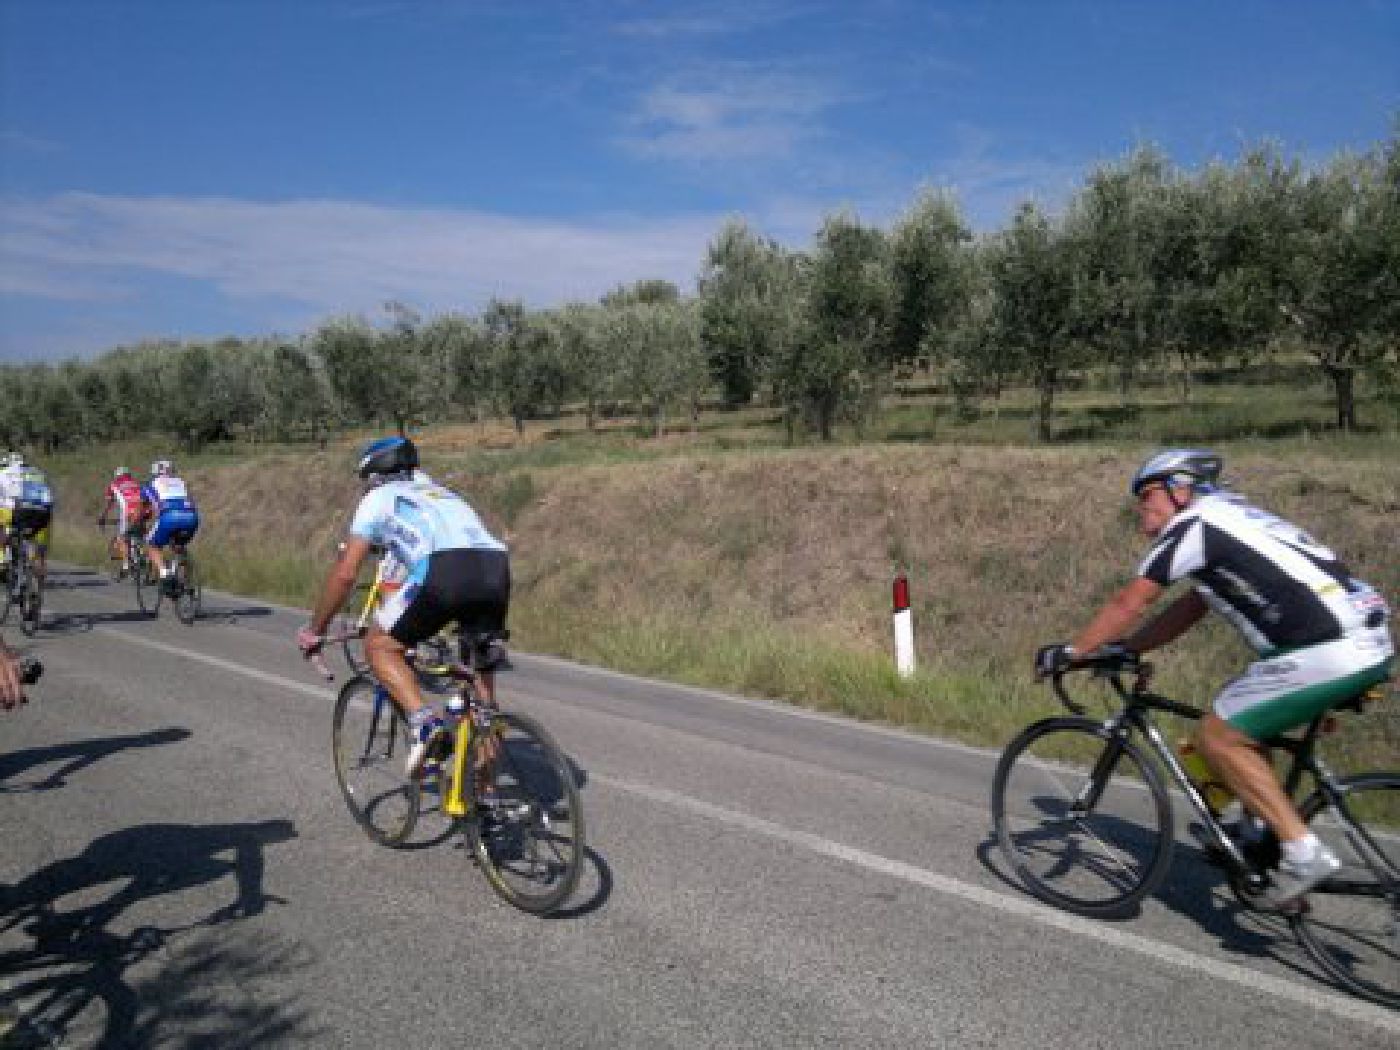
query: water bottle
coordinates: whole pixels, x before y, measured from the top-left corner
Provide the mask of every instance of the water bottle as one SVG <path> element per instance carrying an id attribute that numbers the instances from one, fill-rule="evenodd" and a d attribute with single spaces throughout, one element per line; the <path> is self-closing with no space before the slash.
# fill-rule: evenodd
<path id="1" fill-rule="evenodd" d="M 449 723 L 454 726 L 459 723 L 466 709 L 463 695 L 461 689 L 454 689 L 448 693 L 445 707 Z"/>
<path id="2" fill-rule="evenodd" d="M 1218 816 L 1234 799 L 1234 793 L 1219 777 L 1189 739 L 1179 741 L 1177 750 L 1183 767 L 1192 781 L 1197 787 L 1211 811 Z"/>

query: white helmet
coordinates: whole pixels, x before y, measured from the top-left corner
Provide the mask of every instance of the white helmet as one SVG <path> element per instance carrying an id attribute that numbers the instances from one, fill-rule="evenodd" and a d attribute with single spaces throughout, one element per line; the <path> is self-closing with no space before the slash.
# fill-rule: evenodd
<path id="1" fill-rule="evenodd" d="M 151 463 L 149 472 L 152 477 L 156 477 L 173 475 L 174 471 L 173 463 L 168 460 L 157 460 Z"/>
<path id="2" fill-rule="evenodd" d="M 11 451 L 5 457 L 3 462 L 4 468 L 10 468 L 24 466 L 25 462 L 23 454 L 17 451 Z"/>
<path id="3" fill-rule="evenodd" d="M 1215 491 L 1223 466 L 1223 460 L 1219 455 L 1209 450 L 1194 448 L 1171 448 L 1156 453 L 1145 462 L 1134 475 L 1130 484 L 1131 494 L 1136 498 L 1149 483 L 1160 482 L 1172 488 L 1188 484 L 1201 493 Z"/>

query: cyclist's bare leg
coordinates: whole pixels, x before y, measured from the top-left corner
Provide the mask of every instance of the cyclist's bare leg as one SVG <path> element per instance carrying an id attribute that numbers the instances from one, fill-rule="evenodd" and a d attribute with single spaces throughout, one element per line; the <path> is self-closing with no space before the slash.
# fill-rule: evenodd
<path id="1" fill-rule="evenodd" d="M 482 701 L 489 706 L 495 707 L 495 678 L 494 671 L 484 670 L 477 673 L 476 678 L 477 690 Z"/>
<path id="2" fill-rule="evenodd" d="M 149 544 L 147 549 L 149 558 L 157 574 L 163 576 L 165 573 L 165 563 L 161 548 Z"/>
<path id="3" fill-rule="evenodd" d="M 410 717 L 424 705 L 416 676 L 405 658 L 406 647 L 380 628 L 377 623 L 371 623 L 365 642 L 366 657 L 375 676 L 386 688 L 394 701 L 406 716 Z"/>
<path id="4" fill-rule="evenodd" d="M 1279 783 L 1261 745 L 1245 734 L 1214 714 L 1205 714 L 1196 735 L 1196 744 L 1208 764 L 1219 773 L 1236 793 L 1247 810 L 1261 818 L 1272 828 L 1282 842 L 1302 839 L 1307 833 L 1307 827 Z"/>

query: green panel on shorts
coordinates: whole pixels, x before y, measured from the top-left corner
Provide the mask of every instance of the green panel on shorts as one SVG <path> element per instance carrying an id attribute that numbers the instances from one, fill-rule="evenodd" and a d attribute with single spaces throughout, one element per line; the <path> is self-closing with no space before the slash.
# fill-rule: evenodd
<path id="1" fill-rule="evenodd" d="M 1264 740 L 1306 723 L 1327 709 L 1390 677 L 1392 660 L 1387 660 L 1358 672 L 1282 695 L 1241 712 L 1227 721 L 1255 740 Z"/>

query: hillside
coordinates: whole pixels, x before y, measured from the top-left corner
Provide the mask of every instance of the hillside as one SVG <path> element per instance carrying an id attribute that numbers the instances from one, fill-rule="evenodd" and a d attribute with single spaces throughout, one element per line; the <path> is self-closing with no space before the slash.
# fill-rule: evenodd
<path id="1" fill-rule="evenodd" d="M 633 446 L 580 463 L 545 443 L 519 447 L 502 433 L 462 428 L 429 432 L 421 441 L 426 469 L 464 492 L 513 546 L 516 587 L 512 623 L 518 646 L 624 669 L 920 726 L 991 744 L 1053 703 L 1026 673 L 1035 644 L 1065 637 L 1130 571 L 1144 543 L 1135 533 L 1125 482 L 1146 448 L 1021 448 L 910 444 L 784 449 L 722 449 L 692 436 Z M 356 497 L 350 440 L 320 451 L 280 448 L 209 454 L 185 466 L 206 520 L 198 547 L 211 584 L 300 604 L 309 603 Z M 1384 443 L 1308 442 L 1225 445 L 1229 477 L 1242 491 L 1312 530 L 1345 553 L 1357 571 L 1395 598 L 1400 592 L 1395 525 L 1400 507 L 1400 472 Z M 1162 658 L 1164 687 L 1198 699 L 1239 664 L 1244 653 L 1230 633 L 1212 627 Z M 910 683 L 896 679 L 890 667 L 890 583 L 898 565 L 908 568 L 921 673 Z M 61 554 L 92 560 L 99 551 L 90 504 L 65 497 L 59 539 Z M 58 462 L 60 494 L 100 492 L 109 452 Z M 1400 719 L 1393 710 L 1349 733 L 1349 747 L 1393 756 L 1400 751 Z"/>

